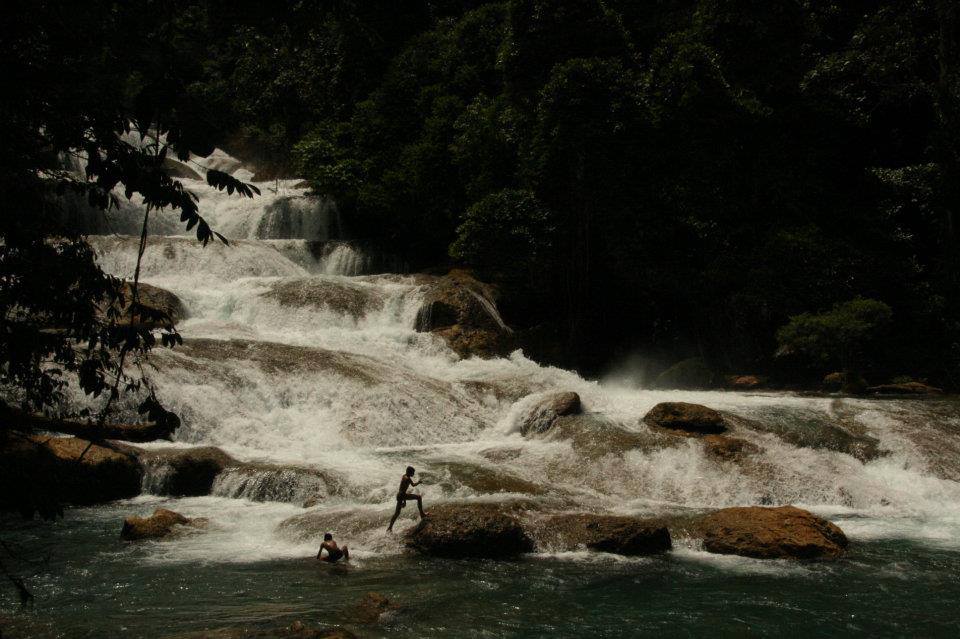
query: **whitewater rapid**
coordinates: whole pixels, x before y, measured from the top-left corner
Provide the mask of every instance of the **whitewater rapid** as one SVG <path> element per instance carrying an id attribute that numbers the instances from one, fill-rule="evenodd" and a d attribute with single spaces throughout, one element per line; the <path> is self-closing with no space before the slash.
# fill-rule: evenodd
<path id="1" fill-rule="evenodd" d="M 836 520 L 853 539 L 904 538 L 960 549 L 960 418 L 950 401 L 887 401 L 765 393 L 645 391 L 621 375 L 617 384 L 586 380 L 572 372 L 536 364 L 519 351 L 499 359 L 461 359 L 437 336 L 415 330 L 426 286 L 416 275 L 370 273 L 375 257 L 335 237 L 340 226 L 335 207 L 291 179 L 259 184 L 263 196 L 249 200 L 217 191 L 198 178 L 183 181 L 200 199 L 200 213 L 232 243 L 203 246 L 183 235 L 175 213 L 156 214 L 141 271 L 142 281 L 173 291 L 184 302 L 189 316 L 179 325 L 184 347 L 153 353 L 150 376 L 163 402 L 183 417 L 174 446 L 215 445 L 239 460 L 291 468 L 289 481 L 276 491 L 233 477 L 218 478 L 212 496 L 176 500 L 145 494 L 130 503 L 146 512 L 159 503 L 213 521 L 210 533 L 154 545 L 150 561 L 239 561 L 308 555 L 315 552 L 317 529 L 292 531 L 281 523 L 304 512 L 302 502 L 321 492 L 319 504 L 309 509 L 326 528 L 349 540 L 356 557 L 401 552 L 397 539 L 383 533 L 401 471 L 410 463 L 421 472 L 426 505 L 447 499 L 532 499 L 546 508 L 653 515 L 736 505 L 793 503 Z M 702 403 L 747 420 L 736 433 L 761 449 L 746 463 L 721 462 L 707 455 L 700 440 L 655 437 L 639 419 L 659 401 Z M 518 423 L 542 393 L 569 390 L 579 393 L 585 408 L 607 425 L 588 436 L 522 437 Z M 127 279 L 133 275 L 139 205 L 135 199 L 111 214 L 109 227 L 94 224 L 90 238 L 105 271 Z M 220 152 L 195 166 L 232 171 L 241 180 L 253 177 L 239 162 Z M 412 508 L 397 528 L 414 524 Z M 677 550 L 699 556 L 694 547 Z"/>

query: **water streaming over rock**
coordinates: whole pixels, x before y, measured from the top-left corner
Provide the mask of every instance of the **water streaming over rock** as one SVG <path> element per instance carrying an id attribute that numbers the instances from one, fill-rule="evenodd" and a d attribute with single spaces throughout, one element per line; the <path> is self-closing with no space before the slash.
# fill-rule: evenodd
<path id="1" fill-rule="evenodd" d="M 183 180 L 200 198 L 201 212 L 232 244 L 202 247 L 181 232 L 175 214 L 157 214 L 144 258 L 142 280 L 177 293 L 190 315 L 179 327 L 187 342 L 179 349 L 155 352 L 153 379 L 163 400 L 184 419 L 175 439 L 181 444 L 218 446 L 248 466 L 227 470 L 213 482 L 216 497 L 296 504 L 315 498 L 314 520 L 281 524 L 289 510 L 236 509 L 226 500 L 211 500 L 204 515 L 236 528 L 236 534 L 200 535 L 180 542 L 163 556 L 186 559 L 202 551 L 209 557 L 237 557 L 236 540 L 243 538 L 247 560 L 258 552 L 246 537 L 260 535 L 265 554 L 297 554 L 324 529 L 348 530 L 359 553 L 398 553 L 398 543 L 383 533 L 400 473 L 410 463 L 423 475 L 426 503 L 455 497 L 488 500 L 522 496 L 551 509 L 654 514 L 733 505 L 795 503 L 844 520 L 853 537 L 903 536 L 946 544 L 960 543 L 960 419 L 952 402 L 848 399 L 766 393 L 664 392 L 590 382 L 569 371 L 538 365 L 519 352 L 501 359 L 460 359 L 437 336 L 416 330 L 426 286 L 422 277 L 374 273 L 377 258 L 347 242 L 331 241 L 333 206 L 290 181 L 260 184 L 263 195 L 250 201 L 216 191 L 198 179 Z M 653 432 L 639 420 L 657 402 L 674 400 L 702 403 L 732 415 L 733 434 L 754 444 L 759 452 L 736 462 L 712 457 L 701 441 Z M 519 423 L 542 393 L 567 390 L 579 393 L 587 413 L 542 436 L 521 437 Z M 116 234 L 91 236 L 105 270 L 125 278 L 134 273 L 136 202 L 113 214 Z M 220 152 L 200 163 L 251 178 L 239 162 Z M 144 485 L 148 491 L 164 481 L 160 470 Z M 248 518 L 274 517 L 270 526 Z"/>

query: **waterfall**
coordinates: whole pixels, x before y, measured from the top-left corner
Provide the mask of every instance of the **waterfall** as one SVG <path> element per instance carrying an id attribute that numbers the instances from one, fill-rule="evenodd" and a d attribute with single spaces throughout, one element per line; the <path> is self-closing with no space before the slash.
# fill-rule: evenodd
<path id="1" fill-rule="evenodd" d="M 213 494 L 223 500 L 300 503 L 316 496 L 334 521 L 350 528 L 358 545 L 374 552 L 397 552 L 381 539 L 381 509 L 388 509 L 402 469 L 409 464 L 422 473 L 427 502 L 452 498 L 491 499 L 518 492 L 551 508 L 649 514 L 746 504 L 795 503 L 822 513 L 857 513 L 847 531 L 856 536 L 906 535 L 923 538 L 960 531 L 960 419 L 949 403 L 807 397 L 778 393 L 664 392 L 593 382 L 568 371 L 537 364 L 520 353 L 497 359 L 460 358 L 434 335 L 417 331 L 417 316 L 426 313 L 424 278 L 375 272 L 382 261 L 352 243 L 329 240 L 330 229 L 337 227 L 335 206 L 288 181 L 261 185 L 262 196 L 249 200 L 218 192 L 199 180 L 184 181 L 200 198 L 200 211 L 232 244 L 202 247 L 184 235 L 175 214 L 158 214 L 142 266 L 142 280 L 178 294 L 190 312 L 180 329 L 186 341 L 181 348 L 154 351 L 151 377 L 162 400 L 184 418 L 177 443 L 218 446 L 248 466 L 223 472 L 214 482 Z M 694 401 L 728 413 L 737 425 L 735 435 L 754 444 L 759 452 L 740 464 L 712 458 L 700 440 L 657 436 L 639 419 L 660 401 Z M 539 437 L 521 437 L 518 426 L 540 394 L 551 391 L 577 391 L 588 414 L 565 430 Z M 117 233 L 90 237 L 104 269 L 123 278 L 132 276 L 137 241 L 121 223 Z M 218 151 L 196 168 L 220 167 L 245 176 L 241 163 Z M 157 492 L 165 479 L 158 468 L 144 484 L 147 492 Z M 137 201 L 112 215 L 137 217 Z M 482 298 L 483 307 L 502 325 L 498 310 Z"/>

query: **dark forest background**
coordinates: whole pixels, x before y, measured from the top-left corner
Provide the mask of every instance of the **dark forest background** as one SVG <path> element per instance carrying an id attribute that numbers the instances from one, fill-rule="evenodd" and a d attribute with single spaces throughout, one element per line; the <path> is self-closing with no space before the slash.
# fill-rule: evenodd
<path id="1" fill-rule="evenodd" d="M 179 147 L 202 153 L 216 144 L 258 167 L 259 179 L 295 175 L 338 203 L 348 238 L 396 252 L 415 270 L 462 264 L 499 287 L 503 314 L 529 354 L 594 374 L 631 353 L 651 363 L 653 372 L 689 358 L 708 371 L 764 373 L 785 381 L 817 380 L 830 370 L 849 367 L 849 348 L 790 348 L 790 317 L 839 309 L 816 330 L 855 333 L 856 367 L 874 382 L 909 375 L 949 387 L 960 387 L 960 8 L 949 0 L 508 0 L 390 0 L 266 3 L 195 0 L 187 2 L 11 2 L 2 26 L 8 85 L 0 125 L 5 237 L 70 232 L 47 227 L 24 183 L 59 150 L 103 143 L 125 120 L 162 123 Z M 862 305 L 877 321 L 856 315 Z"/>

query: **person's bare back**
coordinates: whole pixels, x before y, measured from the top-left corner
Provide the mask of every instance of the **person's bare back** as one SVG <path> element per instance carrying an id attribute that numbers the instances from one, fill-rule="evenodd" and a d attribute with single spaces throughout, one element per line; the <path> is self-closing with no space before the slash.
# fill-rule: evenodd
<path id="1" fill-rule="evenodd" d="M 349 562 L 349 549 L 345 544 L 341 549 L 333 538 L 331 533 L 326 533 L 317 555 L 318 560 L 332 563 L 336 562 L 342 558 Z M 328 551 L 326 557 L 321 556 L 324 550 Z"/>
<path id="2" fill-rule="evenodd" d="M 416 500 L 421 518 L 428 516 L 423 509 L 421 496 L 417 494 L 407 492 L 409 488 L 418 486 L 421 482 L 416 482 L 412 480 L 416 470 L 412 467 L 407 467 L 406 472 L 402 477 L 396 498 L 396 508 L 386 531 L 391 533 L 393 526 L 401 511 L 405 506 L 407 500 Z"/>

